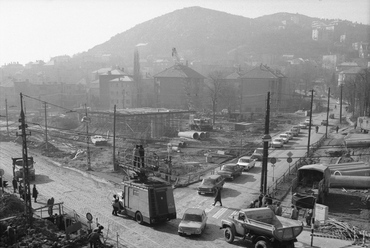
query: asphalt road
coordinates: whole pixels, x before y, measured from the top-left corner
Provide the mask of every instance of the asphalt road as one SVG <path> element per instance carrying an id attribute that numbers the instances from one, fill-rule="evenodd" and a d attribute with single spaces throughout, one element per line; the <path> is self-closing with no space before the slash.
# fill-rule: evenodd
<path id="1" fill-rule="evenodd" d="M 244 172 L 242 176 L 231 182 L 226 183 L 222 192 L 223 207 L 212 206 L 213 200 L 212 196 L 197 195 L 196 189 L 199 184 L 195 184 L 185 188 L 179 188 L 174 190 L 178 219 L 159 225 L 150 226 L 138 224 L 130 218 L 112 216 L 111 211 L 111 198 L 114 193 L 120 191 L 119 178 L 107 180 L 103 178 L 99 178 L 90 173 L 78 171 L 70 168 L 65 168 L 47 158 L 30 153 L 29 156 L 33 155 L 36 162 L 36 184 L 40 194 L 39 203 L 32 203 L 37 207 L 45 203 L 48 198 L 54 197 L 56 203 L 63 202 L 66 209 L 73 209 L 82 219 L 89 211 L 109 232 L 109 239 L 116 240 L 118 235 L 119 243 L 128 247 L 206 247 L 233 247 L 238 246 L 253 247 L 244 241 L 237 241 L 232 244 L 226 243 L 223 239 L 223 231 L 219 229 L 220 221 L 241 208 L 246 207 L 249 202 L 257 197 L 259 193 L 261 165 L 259 161 L 254 169 L 248 172 Z M 268 185 L 272 183 L 273 177 L 277 178 L 287 171 L 286 153 L 291 150 L 294 158 L 302 156 L 306 151 L 308 130 L 302 130 L 300 136 L 295 138 L 283 149 L 271 150 L 269 157 L 275 156 L 278 160 L 274 169 L 268 164 Z M 184 211 L 190 207 L 198 207 L 206 210 L 208 217 L 207 228 L 201 237 L 178 237 L 177 228 Z M 12 172 L 11 157 L 20 156 L 22 147 L 12 142 L 0 142 L 0 168 L 5 170 L 4 178 L 10 181 Z M 325 128 L 321 127 L 318 134 L 311 132 L 311 143 L 317 142 Z M 309 247 L 302 241 L 296 243 L 296 247 Z M 315 117 L 314 124 L 319 123 L 323 116 L 319 115 Z"/>

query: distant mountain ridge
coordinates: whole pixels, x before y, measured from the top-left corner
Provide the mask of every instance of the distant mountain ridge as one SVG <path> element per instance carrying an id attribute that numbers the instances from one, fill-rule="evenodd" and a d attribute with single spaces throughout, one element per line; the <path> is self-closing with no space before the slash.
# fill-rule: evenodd
<path id="1" fill-rule="evenodd" d="M 253 19 L 199 7 L 190 7 L 177 10 L 137 25 L 128 30 L 116 35 L 106 42 L 96 46 L 76 56 L 82 56 L 110 54 L 115 57 L 120 57 L 127 63 L 132 63 L 135 46 L 140 43 L 147 44 L 139 58 L 155 57 L 153 58 L 170 57 L 172 47 L 176 47 L 180 54 L 188 60 L 212 61 L 230 59 L 234 51 L 245 60 L 249 57 L 258 54 L 271 54 L 275 55 L 288 54 L 294 54 L 301 57 L 312 57 L 335 52 L 339 47 L 327 42 L 317 42 L 312 40 L 312 21 L 325 21 L 330 22 L 330 20 L 323 20 L 298 14 L 280 13 L 264 16 Z M 350 36 L 348 43 L 368 39 L 369 26 L 360 24 L 354 25 L 350 22 L 344 20 L 340 30 L 334 33 L 333 41 L 339 41 L 339 35 L 344 33 Z"/>

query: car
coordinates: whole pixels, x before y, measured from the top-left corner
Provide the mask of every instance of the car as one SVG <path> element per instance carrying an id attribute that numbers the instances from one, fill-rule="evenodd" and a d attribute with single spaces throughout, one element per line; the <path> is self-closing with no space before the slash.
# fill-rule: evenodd
<path id="1" fill-rule="evenodd" d="M 311 125 L 310 124 L 310 119 L 309 118 L 304 121 L 304 122 L 306 125 L 307 126 Z M 312 126 L 312 123 L 311 124 Z"/>
<path id="2" fill-rule="evenodd" d="M 293 127 L 289 130 L 292 132 L 293 136 L 296 136 L 294 137 L 298 136 L 299 132 L 297 128 Z"/>
<path id="3" fill-rule="evenodd" d="M 322 120 L 321 123 L 321 125 L 328 126 L 328 121 L 326 120 Z"/>
<path id="4" fill-rule="evenodd" d="M 289 136 L 289 139 L 293 139 L 294 136 L 292 132 L 290 131 L 289 131 L 284 132 Z"/>
<path id="5" fill-rule="evenodd" d="M 281 135 L 280 133 L 279 138 L 281 138 L 285 144 L 289 142 L 289 138 L 288 134 L 284 133 L 282 134 Z"/>
<path id="6" fill-rule="evenodd" d="M 305 124 L 307 123 L 300 123 L 299 126 L 301 129 L 306 129 L 309 127 Z"/>
<path id="7" fill-rule="evenodd" d="M 223 165 L 222 164 L 221 170 L 217 171 L 217 174 L 222 176 L 226 179 L 234 180 L 234 179 L 242 174 L 243 168 L 237 164 L 233 163 L 228 163 Z"/>
<path id="8" fill-rule="evenodd" d="M 252 157 L 246 156 L 242 156 L 244 157 L 240 157 L 237 163 L 239 166 L 243 168 L 243 171 L 248 171 L 252 168 L 255 167 L 256 160 L 251 158 Z"/>
<path id="9" fill-rule="evenodd" d="M 220 175 L 211 175 L 204 178 L 203 179 L 200 185 L 197 189 L 199 195 L 202 194 L 215 194 L 217 190 L 218 189 L 222 189 L 225 181 L 224 177 Z"/>
<path id="10" fill-rule="evenodd" d="M 283 144 L 284 142 L 282 138 L 276 138 L 272 141 L 271 146 L 273 148 L 283 148 Z"/>
<path id="11" fill-rule="evenodd" d="M 197 208 L 187 208 L 179 224 L 178 229 L 178 233 L 180 236 L 187 235 L 201 235 L 205 229 L 206 228 L 207 216 L 204 210 Z"/>
<path id="12" fill-rule="evenodd" d="M 295 125 L 291 128 L 296 128 L 298 131 L 299 134 L 301 130 L 300 131 L 301 127 L 300 125 Z"/>
<path id="13" fill-rule="evenodd" d="M 258 161 L 262 161 L 263 153 L 263 148 L 257 148 L 257 150 L 256 148 L 251 156 L 251 159 L 256 159 Z"/>

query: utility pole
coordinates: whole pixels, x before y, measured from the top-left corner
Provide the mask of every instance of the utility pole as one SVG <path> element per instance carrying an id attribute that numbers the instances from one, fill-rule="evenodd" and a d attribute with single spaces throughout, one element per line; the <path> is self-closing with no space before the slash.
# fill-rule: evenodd
<path id="1" fill-rule="evenodd" d="M 44 102 L 44 106 L 45 122 L 45 144 L 46 150 L 48 153 L 48 142 L 47 127 L 47 104 L 48 103 Z"/>
<path id="2" fill-rule="evenodd" d="M 114 171 L 117 171 L 118 167 L 117 169 L 115 154 L 116 154 L 115 152 L 115 148 L 116 144 L 115 144 L 116 128 L 116 105 L 114 105 L 113 127 L 113 165 Z"/>
<path id="3" fill-rule="evenodd" d="M 267 175 L 268 155 L 268 147 L 270 140 L 271 142 L 271 137 L 269 134 L 269 128 L 270 108 L 270 92 L 268 92 L 267 97 L 266 109 L 265 124 L 265 131 L 263 139 L 262 137 L 263 143 L 263 151 L 262 166 L 261 179 L 260 192 L 264 194 L 265 196 L 267 189 Z"/>
<path id="4" fill-rule="evenodd" d="M 85 122 L 86 128 L 86 135 L 87 151 L 87 170 L 89 171 L 93 170 L 91 169 L 90 152 L 90 144 L 89 146 L 90 140 L 89 135 L 89 131 L 88 127 L 90 120 L 88 116 L 87 106 L 85 103 L 85 117 L 83 118 L 83 122 Z"/>
<path id="5" fill-rule="evenodd" d="M 339 122 L 341 125 L 342 121 L 342 98 L 343 88 L 343 84 L 341 84 L 340 87 L 340 112 L 339 121 L 341 122 Z"/>
<path id="6" fill-rule="evenodd" d="M 311 134 L 312 120 L 312 116 L 313 100 L 313 94 L 314 90 L 311 90 L 311 98 L 310 113 L 309 125 L 308 136 L 307 152 L 307 156 L 309 156 L 310 140 Z"/>
<path id="7" fill-rule="evenodd" d="M 326 124 L 327 122 L 326 127 L 325 138 L 327 138 L 328 128 L 329 122 L 328 117 L 329 119 L 329 113 L 330 107 L 329 109 L 330 99 L 330 86 L 328 89 L 328 96 L 327 107 L 327 111 Z"/>
<path id="8" fill-rule="evenodd" d="M 5 99 L 5 103 L 6 117 L 6 122 L 7 136 L 9 136 L 9 132 L 8 121 L 8 112 L 7 99 Z"/>
<path id="9" fill-rule="evenodd" d="M 31 194 L 29 180 L 28 156 L 27 145 L 27 135 L 31 135 L 26 133 L 26 128 L 28 128 L 28 126 L 25 122 L 25 115 L 23 109 L 23 96 L 20 92 L 21 110 L 19 122 L 22 124 L 18 127 L 21 131 L 22 141 L 22 147 L 23 169 L 23 178 L 25 190 L 24 195 L 24 199 L 26 207 L 25 208 L 25 213 L 28 218 L 30 226 L 32 226 L 32 215 L 33 215 L 32 211 Z"/>

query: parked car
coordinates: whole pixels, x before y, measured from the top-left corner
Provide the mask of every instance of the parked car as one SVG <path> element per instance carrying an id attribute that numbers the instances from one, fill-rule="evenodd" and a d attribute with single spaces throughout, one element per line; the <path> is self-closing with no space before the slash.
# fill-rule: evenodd
<path id="1" fill-rule="evenodd" d="M 298 131 L 299 134 L 301 130 L 301 126 L 299 125 L 295 125 L 291 128 L 296 128 Z"/>
<path id="2" fill-rule="evenodd" d="M 237 163 L 239 166 L 243 168 L 243 171 L 248 171 L 252 168 L 255 167 L 256 160 L 251 158 L 252 157 L 246 156 L 242 156 L 244 157 L 240 157 Z"/>
<path id="3" fill-rule="evenodd" d="M 256 148 L 251 156 L 252 159 L 256 159 L 258 161 L 262 161 L 263 153 L 263 148 L 257 148 L 257 150 Z"/>
<path id="4" fill-rule="evenodd" d="M 282 138 L 276 138 L 272 141 L 271 146 L 273 148 L 282 148 L 283 146 L 284 141 L 283 140 Z"/>
<path id="5" fill-rule="evenodd" d="M 187 235 L 201 235 L 206 227 L 207 217 L 207 216 L 204 210 L 197 208 L 188 208 L 185 212 L 181 221 L 178 227 L 178 233 L 180 236 Z"/>
<path id="6" fill-rule="evenodd" d="M 217 174 L 222 176 L 226 179 L 234 180 L 234 179 L 242 174 L 242 172 L 243 168 L 237 164 L 233 163 L 230 163 L 222 165 L 221 170 L 217 171 Z"/>
<path id="7" fill-rule="evenodd" d="M 288 135 L 289 139 L 293 139 L 294 136 L 292 132 L 290 131 L 289 131 L 284 132 Z"/>
<path id="8" fill-rule="evenodd" d="M 283 141 L 285 144 L 289 142 L 289 138 L 288 134 L 284 133 L 282 134 L 279 135 L 279 136 Z"/>
<path id="9" fill-rule="evenodd" d="M 299 125 L 301 129 L 306 129 L 309 127 L 305 124 L 307 123 L 300 123 Z"/>
<path id="10" fill-rule="evenodd" d="M 203 179 L 200 185 L 197 190 L 198 192 L 198 194 L 215 194 L 217 189 L 218 188 L 222 189 L 225 181 L 224 177 L 220 175 L 210 175 L 210 176 L 203 178 Z"/>
<path id="11" fill-rule="evenodd" d="M 328 121 L 326 120 L 322 120 L 321 123 L 321 125 L 328 126 Z"/>
<path id="12" fill-rule="evenodd" d="M 299 132 L 297 128 L 292 127 L 290 130 L 295 138 L 296 137 L 299 135 Z"/>

